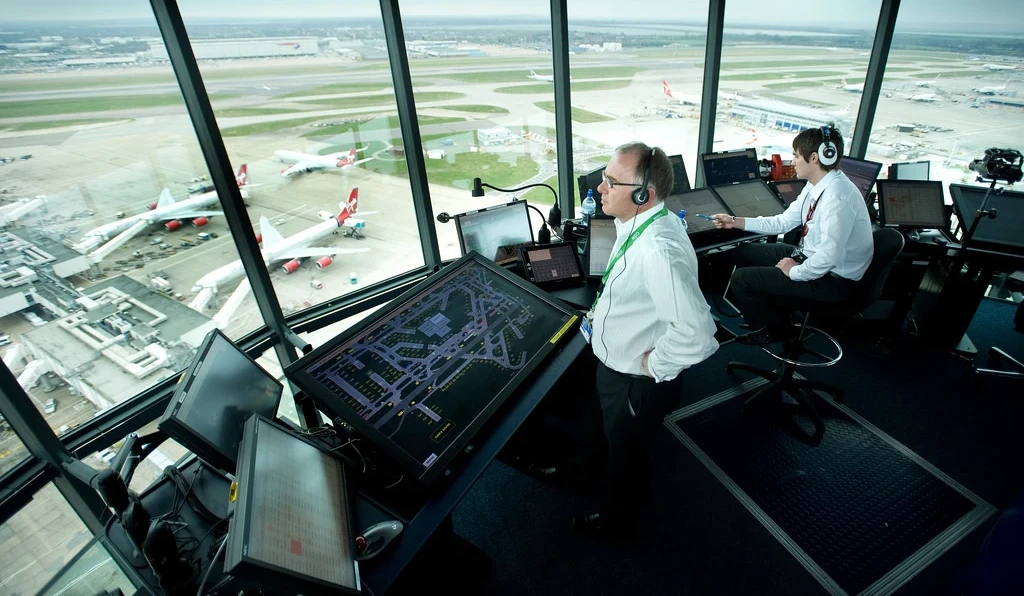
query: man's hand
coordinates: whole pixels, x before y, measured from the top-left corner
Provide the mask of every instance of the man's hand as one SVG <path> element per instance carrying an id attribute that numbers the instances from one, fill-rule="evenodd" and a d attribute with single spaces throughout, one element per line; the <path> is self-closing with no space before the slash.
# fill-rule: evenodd
<path id="1" fill-rule="evenodd" d="M 711 216 L 713 218 L 715 227 L 719 229 L 733 229 L 736 225 L 736 217 L 726 214 L 716 214 Z"/>
<path id="2" fill-rule="evenodd" d="M 649 377 L 653 378 L 653 375 L 650 371 L 648 367 L 648 360 L 649 356 L 653 350 L 653 349 L 644 353 L 641 358 L 641 367 L 644 374 Z"/>
<path id="3" fill-rule="evenodd" d="M 798 265 L 797 261 L 789 257 L 787 257 L 780 260 L 776 265 L 777 268 L 781 269 L 786 276 L 789 277 L 790 271 L 794 266 Z"/>

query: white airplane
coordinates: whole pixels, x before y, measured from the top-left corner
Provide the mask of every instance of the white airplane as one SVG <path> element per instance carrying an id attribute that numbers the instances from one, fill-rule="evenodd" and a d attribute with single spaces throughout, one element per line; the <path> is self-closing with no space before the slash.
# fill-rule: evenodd
<path id="1" fill-rule="evenodd" d="M 930 103 L 940 100 L 935 93 L 925 93 L 923 94 L 913 94 L 907 98 L 911 101 L 922 102 L 926 102 Z"/>
<path id="2" fill-rule="evenodd" d="M 1014 65 L 1009 65 L 988 63 L 983 65 L 983 67 L 990 71 L 1014 70 L 1018 67 Z"/>
<path id="3" fill-rule="evenodd" d="M 845 91 L 853 92 L 858 93 L 862 93 L 864 89 L 864 83 L 854 84 L 848 84 L 846 78 L 842 78 L 841 83 L 839 88 Z"/>
<path id="4" fill-rule="evenodd" d="M 701 103 L 701 96 L 697 95 L 683 94 L 673 91 L 671 87 L 666 80 L 663 80 L 663 93 L 668 97 L 670 102 L 674 100 L 684 105 L 688 105 L 699 106 Z"/>
<path id="5" fill-rule="evenodd" d="M 367 149 L 367 146 L 359 149 L 353 148 L 347 152 L 339 152 L 321 156 L 283 150 L 275 151 L 275 157 L 282 162 L 293 164 L 281 171 L 282 177 L 287 177 L 295 174 L 324 169 L 343 169 L 369 161 L 373 158 L 356 159 L 356 154 Z"/>
<path id="6" fill-rule="evenodd" d="M 357 210 L 358 196 L 358 189 L 353 189 L 348 202 L 339 203 L 340 212 L 326 220 L 286 238 L 275 228 L 264 215 L 260 220 L 260 239 L 262 243 L 261 254 L 268 268 L 275 262 L 287 260 L 281 267 L 288 275 L 300 268 L 303 259 L 316 258 L 315 264 L 318 269 L 323 269 L 333 264 L 333 257 L 340 254 L 368 253 L 369 249 L 342 249 L 335 247 L 321 247 L 313 246 L 316 242 L 339 231 Z M 200 293 L 189 306 L 201 309 L 217 291 L 218 287 L 245 276 L 241 260 L 236 260 L 205 275 L 194 283 L 192 291 Z"/>
<path id="7" fill-rule="evenodd" d="M 915 86 L 925 88 L 929 88 L 936 84 L 938 80 L 941 75 L 937 74 L 935 79 L 926 81 L 920 81 L 915 83 Z"/>
<path id="8" fill-rule="evenodd" d="M 151 224 L 165 222 L 166 231 L 174 231 L 181 227 L 183 219 L 191 219 L 194 227 L 201 227 L 207 224 L 210 216 L 223 214 L 217 210 L 208 210 L 207 208 L 218 204 L 218 196 L 215 191 L 195 195 L 181 201 L 174 201 L 169 189 L 165 188 L 161 194 L 158 202 L 148 205 L 149 211 L 120 219 L 87 231 L 75 248 L 80 251 L 87 252 L 140 222 Z M 236 181 L 244 198 L 248 197 L 247 165 L 242 163 L 236 176 Z"/>
<path id="9" fill-rule="evenodd" d="M 532 68 L 527 78 L 535 80 L 549 82 L 553 82 L 553 75 L 540 75 L 536 73 Z"/>
<path id="10" fill-rule="evenodd" d="M 994 86 L 976 87 L 971 90 L 975 92 L 984 95 L 996 95 L 1006 90 L 1008 83 L 1013 79 L 1011 78 L 1006 81 L 1003 85 L 999 86 Z"/>

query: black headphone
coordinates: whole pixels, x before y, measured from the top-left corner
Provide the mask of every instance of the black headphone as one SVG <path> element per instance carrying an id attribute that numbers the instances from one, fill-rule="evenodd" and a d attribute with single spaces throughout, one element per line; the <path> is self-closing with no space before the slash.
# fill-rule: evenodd
<path id="1" fill-rule="evenodd" d="M 827 125 L 821 127 L 823 137 L 817 151 L 819 158 L 819 163 L 824 166 L 830 166 L 836 163 L 838 159 L 838 150 L 836 145 L 831 139 L 831 127 Z"/>
<path id="2" fill-rule="evenodd" d="M 633 203 L 638 206 L 643 206 L 649 201 L 650 197 L 648 190 L 648 186 L 650 170 L 655 154 L 656 148 L 652 148 L 646 162 L 642 179 L 641 185 L 633 191 L 632 196 Z"/>

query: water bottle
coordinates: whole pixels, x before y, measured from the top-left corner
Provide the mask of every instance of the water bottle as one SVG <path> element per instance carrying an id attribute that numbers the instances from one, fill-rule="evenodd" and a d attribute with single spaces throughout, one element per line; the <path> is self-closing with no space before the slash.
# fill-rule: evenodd
<path id="1" fill-rule="evenodd" d="M 678 214 L 677 214 L 683 226 L 684 230 L 688 230 L 688 223 L 685 218 L 686 214 L 685 210 L 679 210 Z"/>
<path id="2" fill-rule="evenodd" d="M 593 190 L 588 188 L 587 194 L 582 204 L 582 217 L 584 225 L 589 225 L 590 218 L 596 213 L 596 203 L 593 197 Z"/>

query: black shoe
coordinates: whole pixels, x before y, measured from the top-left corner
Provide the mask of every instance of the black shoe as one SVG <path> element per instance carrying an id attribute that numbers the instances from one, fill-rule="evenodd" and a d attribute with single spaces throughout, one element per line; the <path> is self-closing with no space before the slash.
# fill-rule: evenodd
<path id="1" fill-rule="evenodd" d="M 525 468 L 527 474 L 536 478 L 547 481 L 555 481 L 560 480 L 565 476 L 563 469 L 557 465 L 545 466 L 532 462 L 528 462 Z"/>
<path id="2" fill-rule="evenodd" d="M 623 538 L 626 533 L 626 529 L 624 525 L 618 522 L 614 522 L 600 513 L 592 513 L 573 516 L 570 520 L 570 528 L 578 535 L 584 538 L 592 540 L 611 540 Z"/>

